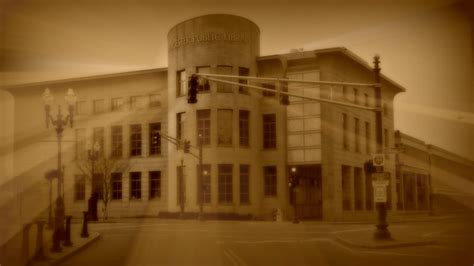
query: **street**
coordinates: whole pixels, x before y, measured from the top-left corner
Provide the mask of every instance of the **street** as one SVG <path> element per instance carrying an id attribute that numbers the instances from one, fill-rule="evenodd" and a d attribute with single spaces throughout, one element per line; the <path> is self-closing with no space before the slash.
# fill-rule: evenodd
<path id="1" fill-rule="evenodd" d="M 394 239 L 408 233 L 417 234 L 420 238 L 435 239 L 439 242 L 433 245 L 380 249 L 369 249 L 349 247 L 338 242 L 335 236 L 347 233 L 372 234 L 374 229 L 372 224 L 335 224 L 323 222 L 303 222 L 299 224 L 251 221 L 212 221 L 141 219 L 127 219 L 119 222 L 91 224 L 90 230 L 97 231 L 102 235 L 100 239 L 61 264 L 82 266 L 87 265 L 431 265 L 473 265 L 473 238 L 472 221 L 465 219 L 449 219 L 426 222 L 397 223 L 390 226 Z"/>

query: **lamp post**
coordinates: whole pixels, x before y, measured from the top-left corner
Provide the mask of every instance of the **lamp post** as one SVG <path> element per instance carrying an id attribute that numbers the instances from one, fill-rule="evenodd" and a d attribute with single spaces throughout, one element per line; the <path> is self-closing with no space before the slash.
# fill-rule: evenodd
<path id="1" fill-rule="evenodd" d="M 202 144 L 203 146 L 202 134 L 200 134 L 198 135 L 199 155 L 199 170 L 200 190 L 200 207 L 199 220 L 204 221 L 203 212 L 204 193 L 203 188 L 204 190 L 203 181 L 203 172 L 204 172 L 202 168 L 203 167 L 202 160 Z"/>
<path id="2" fill-rule="evenodd" d="M 297 169 L 296 167 L 291 167 L 290 186 L 292 197 L 293 204 L 294 208 L 294 213 L 293 220 L 292 222 L 296 224 L 299 223 L 297 212 L 297 207 L 296 188 L 298 183 L 298 179 L 296 175 Z"/>
<path id="3" fill-rule="evenodd" d="M 46 127 L 49 128 L 50 122 L 54 127 L 57 135 L 58 151 L 58 160 L 57 164 L 58 178 L 57 193 L 54 230 L 53 237 L 53 246 L 51 249 L 52 252 L 61 252 L 60 241 L 65 228 L 63 223 L 65 212 L 63 195 L 64 185 L 61 157 L 61 147 L 62 135 L 65 128 L 69 123 L 71 128 L 73 127 L 74 111 L 74 106 L 77 98 L 72 89 L 69 88 L 64 99 L 68 105 L 68 114 L 65 118 L 61 112 L 61 105 L 58 105 L 58 111 L 55 119 L 51 112 L 51 105 L 54 99 L 47 87 L 42 95 L 42 97 L 44 102 Z"/>
<path id="4" fill-rule="evenodd" d="M 96 189 L 94 180 L 95 170 L 95 164 L 99 157 L 100 149 L 100 144 L 96 141 L 93 146 L 89 143 L 87 144 L 88 158 L 91 163 L 91 178 L 93 186 L 92 187 L 91 193 L 91 197 L 89 201 L 88 212 L 91 217 L 91 220 L 96 221 L 98 220 L 97 213 L 97 203 L 95 195 L 93 194 L 97 192 Z"/>
<path id="5" fill-rule="evenodd" d="M 380 57 L 376 55 L 373 62 L 374 64 L 373 73 L 374 71 L 375 87 L 375 116 L 376 138 L 376 154 L 383 154 L 384 150 L 383 145 L 383 128 L 382 105 L 382 98 L 380 78 Z M 388 229 L 387 216 L 387 210 L 385 202 L 376 202 L 376 206 L 378 217 L 377 221 L 376 230 L 373 237 L 377 240 L 387 240 L 391 239 L 391 235 Z M 383 167 L 376 167 L 376 171 L 379 175 L 384 173 Z"/>

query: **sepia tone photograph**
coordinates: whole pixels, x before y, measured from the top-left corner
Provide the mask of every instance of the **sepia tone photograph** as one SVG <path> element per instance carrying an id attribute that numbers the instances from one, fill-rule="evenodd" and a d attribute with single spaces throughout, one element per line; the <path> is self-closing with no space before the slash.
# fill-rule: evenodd
<path id="1" fill-rule="evenodd" d="M 320 266 L 371 265 L 474 266 L 474 2 L 463 0 L 65 0 L 0 0 L 0 266 L 93 265 L 110 266 L 192 265 L 259 266 L 315 265 Z"/>

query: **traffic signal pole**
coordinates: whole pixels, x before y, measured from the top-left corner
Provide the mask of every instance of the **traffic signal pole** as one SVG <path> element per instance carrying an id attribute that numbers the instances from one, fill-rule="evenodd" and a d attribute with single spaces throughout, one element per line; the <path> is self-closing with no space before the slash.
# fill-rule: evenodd
<path id="1" fill-rule="evenodd" d="M 383 141 L 382 99 L 381 91 L 380 74 L 380 59 L 377 54 L 374 58 L 374 70 L 373 68 L 375 83 L 375 92 L 374 90 L 375 98 L 375 116 L 376 138 L 376 154 L 384 154 Z M 387 215 L 386 202 L 376 202 L 377 218 L 376 230 L 373 237 L 377 240 L 387 240 L 391 239 L 391 235 L 387 228 L 388 224 L 386 219 Z M 375 172 L 383 175 L 384 171 L 383 167 L 376 167 Z"/>

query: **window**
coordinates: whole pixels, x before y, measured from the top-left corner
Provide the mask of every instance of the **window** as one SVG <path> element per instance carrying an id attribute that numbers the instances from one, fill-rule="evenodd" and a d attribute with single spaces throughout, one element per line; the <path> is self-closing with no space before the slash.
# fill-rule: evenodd
<path id="1" fill-rule="evenodd" d="M 153 123 L 149 124 L 149 138 L 150 136 L 149 153 L 151 155 L 157 155 L 161 154 L 161 140 L 160 136 L 161 124 L 159 123 Z"/>
<path id="2" fill-rule="evenodd" d="M 364 103 L 366 107 L 369 107 L 369 95 L 368 94 L 364 94 Z"/>
<path id="3" fill-rule="evenodd" d="M 76 103 L 75 114 L 78 115 L 85 115 L 87 110 L 86 109 L 86 101 L 77 101 Z"/>
<path id="4" fill-rule="evenodd" d="M 198 198 L 197 202 L 199 203 L 201 202 L 201 198 L 203 199 L 203 203 L 210 203 L 211 201 L 211 166 L 208 164 L 203 164 L 202 167 L 202 175 L 201 186 L 198 186 L 198 195 L 197 193 Z M 199 165 L 197 165 L 198 174 L 198 178 L 200 177 L 199 173 L 200 169 Z M 201 188 L 202 190 L 202 195 L 201 192 Z"/>
<path id="5" fill-rule="evenodd" d="M 118 111 L 123 110 L 123 98 L 119 97 L 117 98 L 112 98 L 111 103 L 111 110 L 114 111 Z"/>
<path id="6" fill-rule="evenodd" d="M 198 139 L 197 143 L 199 143 L 199 136 L 201 137 L 203 146 L 204 145 L 210 145 L 210 136 L 211 124 L 210 115 L 211 111 L 209 110 L 197 110 L 197 135 Z"/>
<path id="7" fill-rule="evenodd" d="M 233 201 L 232 184 L 232 172 L 233 168 L 231 164 L 219 164 L 218 167 L 218 202 L 221 203 L 232 203 Z"/>
<path id="8" fill-rule="evenodd" d="M 355 210 L 362 210 L 363 208 L 363 181 L 364 183 L 362 168 L 356 167 L 354 167 L 354 196 Z"/>
<path id="9" fill-rule="evenodd" d="M 112 149 L 111 153 L 112 157 L 122 157 L 123 143 L 123 137 L 122 130 L 122 126 L 112 126 L 111 131 L 111 145 L 112 145 L 111 149 Z"/>
<path id="10" fill-rule="evenodd" d="M 201 92 L 208 92 L 210 91 L 210 87 L 209 80 L 205 79 L 204 82 L 204 84 L 200 84 L 198 87 L 198 91 Z M 196 67 L 197 73 L 211 74 L 210 73 L 210 68 L 211 67 L 207 66 Z"/>
<path id="11" fill-rule="evenodd" d="M 92 180 L 92 192 L 93 194 L 97 193 L 99 199 L 103 199 L 104 193 L 103 194 L 104 186 L 103 181 L 104 183 L 104 178 L 102 174 L 97 173 L 93 175 Z"/>
<path id="12" fill-rule="evenodd" d="M 149 106 L 152 107 L 159 107 L 161 106 L 160 95 L 161 94 L 151 94 L 149 97 Z"/>
<path id="13" fill-rule="evenodd" d="M 144 107 L 145 105 L 144 101 L 145 101 L 144 97 L 142 96 L 131 96 L 130 99 L 130 108 L 133 109 L 139 109 Z"/>
<path id="14" fill-rule="evenodd" d="M 233 110 L 225 109 L 219 109 L 217 113 L 217 129 L 218 145 L 228 145 L 226 146 L 232 145 L 233 133 Z"/>
<path id="15" fill-rule="evenodd" d="M 178 205 L 184 204 L 186 201 L 186 189 L 183 170 L 184 167 L 182 166 L 177 166 L 177 201 Z"/>
<path id="16" fill-rule="evenodd" d="M 243 204 L 247 204 L 250 202 L 249 193 L 249 165 L 240 165 L 240 203 Z"/>
<path id="17" fill-rule="evenodd" d="M 359 96 L 358 89 L 356 88 L 353 89 L 354 93 L 354 104 L 359 104 Z"/>
<path id="18" fill-rule="evenodd" d="M 86 129 L 76 129 L 75 132 L 75 136 L 76 140 L 75 144 L 76 158 L 78 160 L 84 158 L 86 155 Z"/>
<path id="19" fill-rule="evenodd" d="M 355 152 L 360 152 L 360 133 L 359 124 L 359 120 L 358 118 L 354 118 L 354 128 Z"/>
<path id="20" fill-rule="evenodd" d="M 347 92 L 348 88 L 346 86 L 342 86 L 342 96 L 347 99 Z"/>
<path id="21" fill-rule="evenodd" d="M 177 148 L 181 148 L 179 144 L 183 141 L 184 141 L 184 131 L 185 113 L 183 112 L 181 113 L 177 113 L 176 116 L 176 137 L 179 142 L 178 143 Z"/>
<path id="22" fill-rule="evenodd" d="M 105 112 L 105 103 L 104 99 L 99 99 L 101 100 L 94 100 L 93 103 L 93 113 L 95 114 L 99 114 Z"/>
<path id="23" fill-rule="evenodd" d="M 263 148 L 266 149 L 276 148 L 276 115 L 274 114 L 266 114 L 264 115 L 263 116 Z"/>
<path id="24" fill-rule="evenodd" d="M 93 129 L 93 141 L 92 145 L 95 145 L 95 143 L 98 143 L 100 148 L 99 154 L 100 153 L 102 153 L 103 155 L 104 149 L 104 128 L 102 127 L 98 127 Z"/>
<path id="25" fill-rule="evenodd" d="M 221 83 L 218 83 L 217 86 L 217 92 L 232 93 L 233 91 L 233 85 Z M 228 75 L 232 75 L 232 66 L 217 66 L 217 74 Z M 221 78 L 221 79 L 226 80 L 233 81 L 227 78 Z"/>
<path id="26" fill-rule="evenodd" d="M 75 175 L 74 182 L 74 200 L 78 201 L 81 200 L 85 200 L 85 176 L 83 175 Z"/>
<path id="27" fill-rule="evenodd" d="M 276 166 L 267 166 L 265 167 L 264 168 L 264 196 L 276 196 L 277 194 L 277 170 Z"/>
<path id="28" fill-rule="evenodd" d="M 343 210 L 351 210 L 351 168 L 350 166 L 342 165 L 341 169 L 342 179 L 341 177 L 342 183 L 342 198 Z"/>
<path id="29" fill-rule="evenodd" d="M 136 199 L 141 199 L 141 172 L 130 172 L 130 198 L 131 200 Z"/>
<path id="30" fill-rule="evenodd" d="M 370 129 L 370 124 L 369 122 L 365 122 L 365 138 L 366 150 L 366 154 L 371 154 L 371 149 L 370 136 L 371 138 Z"/>
<path id="31" fill-rule="evenodd" d="M 142 153 L 142 149 L 141 130 L 141 126 L 140 124 L 130 125 L 130 156 L 140 156 Z"/>
<path id="32" fill-rule="evenodd" d="M 342 141 L 343 145 L 343 149 L 347 150 L 349 149 L 348 142 L 348 135 L 347 114 L 342 113 L 342 131 L 343 139 Z"/>
<path id="33" fill-rule="evenodd" d="M 161 172 L 159 171 L 150 171 L 149 174 L 149 198 L 151 199 L 156 198 L 160 198 L 161 196 Z"/>
<path id="34" fill-rule="evenodd" d="M 177 72 L 176 81 L 177 81 L 176 85 L 177 91 L 176 93 L 177 97 L 183 96 L 187 95 L 187 78 L 185 70 L 181 70 Z"/>
<path id="35" fill-rule="evenodd" d="M 244 110 L 240 110 L 239 113 L 239 140 L 240 146 L 248 147 L 249 145 L 249 111 Z"/>
<path id="36" fill-rule="evenodd" d="M 239 67 L 239 76 L 249 76 L 249 69 L 244 67 Z M 249 94 L 248 93 L 248 89 L 247 87 L 239 86 L 239 93 Z M 242 84 L 248 84 L 248 81 L 244 79 L 239 79 L 239 83 Z"/>
<path id="37" fill-rule="evenodd" d="M 118 200 L 122 199 L 122 174 L 120 173 L 112 173 L 111 176 L 112 198 L 112 200 Z"/>
<path id="38" fill-rule="evenodd" d="M 365 175 L 365 198 L 366 210 L 372 210 L 373 208 L 373 191 L 372 182 L 372 178 L 369 173 L 366 172 Z"/>
<path id="39" fill-rule="evenodd" d="M 263 85 L 262 83 L 262 87 L 267 89 L 276 90 L 275 85 L 273 84 L 268 84 L 264 83 Z M 276 93 L 272 92 L 263 91 L 262 94 L 263 96 L 268 97 L 274 97 Z"/>

